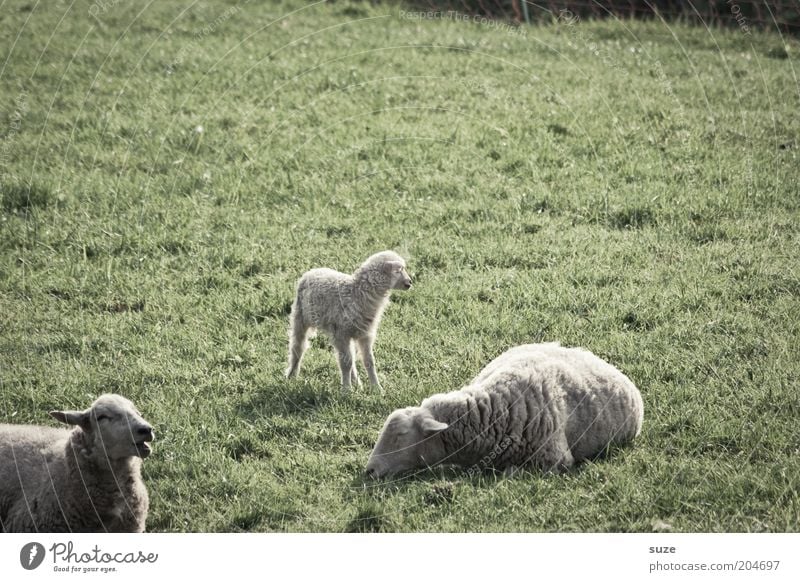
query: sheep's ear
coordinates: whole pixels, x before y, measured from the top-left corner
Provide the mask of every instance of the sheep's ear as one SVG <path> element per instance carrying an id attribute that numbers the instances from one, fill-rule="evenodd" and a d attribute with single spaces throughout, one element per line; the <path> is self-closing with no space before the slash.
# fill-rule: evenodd
<path id="1" fill-rule="evenodd" d="M 79 426 L 85 430 L 90 429 L 89 415 L 88 411 L 50 411 L 49 414 L 55 419 L 65 424 Z"/>
<path id="2" fill-rule="evenodd" d="M 436 420 L 431 416 L 423 416 L 419 422 L 419 426 L 425 437 L 431 436 L 448 428 L 448 424 Z"/>
<path id="3" fill-rule="evenodd" d="M 396 261 L 388 261 L 383 264 L 383 268 L 386 273 L 390 273 L 403 267 L 403 263 Z"/>

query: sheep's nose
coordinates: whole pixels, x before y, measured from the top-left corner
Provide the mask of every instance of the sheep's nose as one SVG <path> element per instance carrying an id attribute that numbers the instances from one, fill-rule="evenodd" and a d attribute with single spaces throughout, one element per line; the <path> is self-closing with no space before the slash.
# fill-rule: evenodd
<path id="1" fill-rule="evenodd" d="M 143 441 L 153 441 L 155 437 L 153 428 L 149 426 L 144 426 L 137 429 L 137 435 L 143 437 L 144 437 Z"/>
<path id="2" fill-rule="evenodd" d="M 364 473 L 365 477 L 372 479 L 374 479 L 376 475 L 375 472 L 374 468 L 367 468 Z"/>

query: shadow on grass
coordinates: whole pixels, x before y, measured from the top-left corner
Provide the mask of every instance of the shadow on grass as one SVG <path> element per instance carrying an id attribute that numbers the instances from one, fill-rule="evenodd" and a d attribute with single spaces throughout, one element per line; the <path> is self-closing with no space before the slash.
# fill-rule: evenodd
<path id="1" fill-rule="evenodd" d="M 367 500 L 360 503 L 354 516 L 344 525 L 344 533 L 368 533 L 391 532 L 395 530 L 389 515 L 381 505 L 371 500 Z"/>
<path id="2" fill-rule="evenodd" d="M 302 517 L 302 514 L 293 507 L 266 507 L 262 506 L 253 508 L 240 509 L 234 512 L 229 523 L 225 529 L 228 532 L 248 532 L 265 530 L 270 531 L 286 531 L 287 525 L 295 522 Z"/>
<path id="3" fill-rule="evenodd" d="M 49 187 L 41 184 L 31 183 L 16 184 L 12 183 L 0 184 L 0 204 L 5 211 L 12 212 L 26 212 L 35 207 L 44 208 L 51 204 L 54 198 L 54 195 Z"/>
<path id="4" fill-rule="evenodd" d="M 379 393 L 363 380 L 360 385 L 351 387 L 349 394 L 342 393 L 337 377 L 331 370 L 319 371 L 310 369 L 297 378 L 287 379 L 282 376 L 274 378 L 258 387 L 237 406 L 238 414 L 247 419 L 252 420 L 279 415 L 309 418 L 323 411 L 339 411 L 347 417 L 358 415 L 360 419 L 365 415 L 376 415 L 383 418 L 399 405 L 388 396 Z"/>
<path id="5" fill-rule="evenodd" d="M 623 453 L 629 446 L 624 445 L 607 448 L 595 457 L 580 462 L 564 473 L 547 472 L 533 465 L 527 465 L 510 473 L 488 467 L 481 470 L 474 466 L 466 468 L 454 465 L 437 466 L 404 473 L 388 479 L 371 479 L 362 474 L 355 476 L 351 482 L 351 491 L 359 493 L 363 492 L 366 496 L 381 497 L 403 493 L 421 483 L 430 483 L 433 487 L 430 493 L 433 499 L 447 498 L 447 492 L 441 492 L 441 485 L 456 482 L 471 484 L 474 488 L 485 489 L 495 487 L 499 482 L 507 480 L 528 480 L 555 479 L 578 476 L 585 472 L 596 462 L 610 462 Z"/>
<path id="6" fill-rule="evenodd" d="M 331 406 L 336 402 L 330 390 L 320 390 L 308 384 L 303 384 L 295 380 L 280 379 L 262 387 L 254 394 L 237 406 L 238 414 L 244 418 L 251 420 L 257 419 L 278 414 L 306 417 L 316 414 L 319 410 Z"/>

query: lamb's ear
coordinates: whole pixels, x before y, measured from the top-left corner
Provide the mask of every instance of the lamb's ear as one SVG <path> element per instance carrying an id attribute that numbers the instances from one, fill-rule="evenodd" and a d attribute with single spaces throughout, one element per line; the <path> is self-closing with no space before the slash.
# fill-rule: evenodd
<path id="1" fill-rule="evenodd" d="M 89 412 L 87 411 L 50 411 L 49 413 L 51 417 L 65 424 L 79 426 L 85 430 L 90 429 Z"/>
<path id="2" fill-rule="evenodd" d="M 449 425 L 445 423 L 437 421 L 431 415 L 425 415 L 419 419 L 419 426 L 425 436 L 428 437 L 433 435 L 446 429 Z"/>
<path id="3" fill-rule="evenodd" d="M 403 267 L 403 263 L 396 261 L 386 261 L 383 265 L 383 269 L 386 273 L 390 273 Z"/>

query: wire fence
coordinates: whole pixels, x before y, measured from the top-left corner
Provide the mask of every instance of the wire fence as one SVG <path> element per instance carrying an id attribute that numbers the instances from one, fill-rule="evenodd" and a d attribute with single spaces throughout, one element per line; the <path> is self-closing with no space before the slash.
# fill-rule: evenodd
<path id="1" fill-rule="evenodd" d="M 413 3 L 430 10 L 448 10 L 506 20 L 537 22 L 545 22 L 555 18 L 565 11 L 583 18 L 614 18 L 663 19 L 671 21 L 681 21 L 699 25 L 736 27 L 778 31 L 800 36 L 800 0 L 592 0 L 565 0 L 557 1 L 535 0 L 418 0 Z"/>

